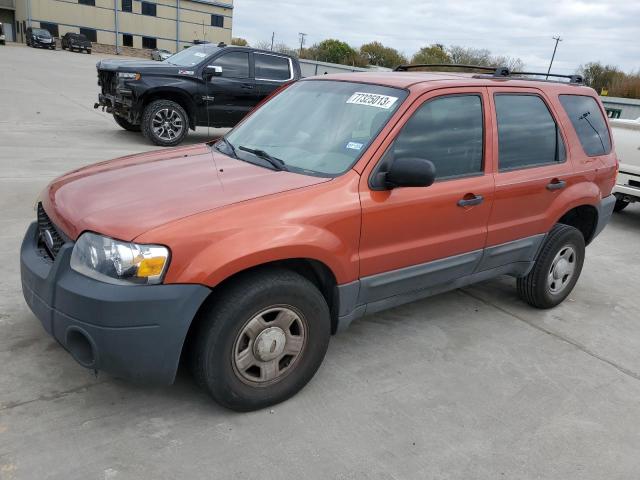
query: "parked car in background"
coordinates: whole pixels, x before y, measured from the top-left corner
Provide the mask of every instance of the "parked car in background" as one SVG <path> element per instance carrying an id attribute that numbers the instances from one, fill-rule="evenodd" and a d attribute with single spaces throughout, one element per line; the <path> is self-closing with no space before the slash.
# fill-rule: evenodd
<path id="1" fill-rule="evenodd" d="M 28 46 L 36 48 L 40 47 L 55 50 L 56 46 L 55 39 L 48 30 L 39 28 L 28 27 L 26 31 L 26 42 Z"/>
<path id="2" fill-rule="evenodd" d="M 615 119 L 609 120 L 611 126 L 617 153 L 620 162 L 619 171 L 616 184 L 613 191 L 617 199 L 615 207 L 615 211 L 620 211 L 627 207 L 630 203 L 640 201 L 640 118 L 635 120 Z"/>
<path id="3" fill-rule="evenodd" d="M 151 59 L 157 61 L 161 61 L 165 60 L 174 54 L 171 53 L 171 52 L 165 49 L 156 49 L 151 52 Z"/>
<path id="4" fill-rule="evenodd" d="M 355 318 L 505 274 L 514 277 L 520 299 L 537 308 L 553 308 L 570 295 L 582 271 L 586 246 L 607 226 L 616 200 L 612 193 L 618 166 L 602 104 L 595 91 L 573 80 L 571 84 L 511 77 L 506 68 L 488 76 L 421 72 L 352 73 L 308 78 L 284 87 L 219 141 L 126 157 L 73 171 L 51 183 L 39 197 L 36 219 L 27 230 L 21 249 L 22 288 L 27 303 L 49 333 L 84 367 L 139 381 L 172 384 L 181 359 L 190 364 L 197 383 L 223 405 L 240 411 L 260 408 L 288 399 L 311 379 L 322 362 L 332 333 L 346 329 Z M 263 64 L 260 51 L 226 47 L 218 50 L 190 50 L 176 55 L 187 78 L 194 78 L 192 95 L 230 95 L 236 84 L 262 88 L 248 77 L 284 76 L 281 61 Z M 106 70 L 119 91 L 146 81 L 141 91 L 175 77 L 173 66 L 161 64 L 155 70 L 140 64 Z M 148 101 L 144 113 L 163 127 L 169 112 L 184 108 L 164 95 Z M 234 75 L 213 78 L 215 93 L 208 90 L 203 72 L 210 68 Z M 370 355 L 391 340 L 382 333 Z M 115 74 L 126 74 L 127 82 L 119 82 Z"/>
<path id="5" fill-rule="evenodd" d="M 5 45 L 6 41 L 6 38 L 4 30 L 3 25 L 4 24 L 0 23 L 0 43 L 1 45 Z"/>
<path id="6" fill-rule="evenodd" d="M 74 33 L 69 32 L 62 36 L 61 43 L 61 48 L 71 51 L 77 50 L 78 52 L 85 51 L 89 54 L 91 54 L 92 48 L 92 43 L 84 34 Z"/>
<path id="7" fill-rule="evenodd" d="M 174 146 L 183 141 L 190 129 L 194 130 L 196 126 L 233 127 L 251 110 L 266 97 L 285 84 L 299 79 L 301 75 L 300 65 L 295 57 L 247 47 L 228 46 L 224 44 L 201 44 L 182 51 L 161 62 L 136 60 L 104 59 L 97 64 L 99 86 L 101 90 L 94 108 L 102 107 L 112 114 L 117 124 L 129 131 L 142 131 L 145 137 L 155 144 L 162 146 Z"/>

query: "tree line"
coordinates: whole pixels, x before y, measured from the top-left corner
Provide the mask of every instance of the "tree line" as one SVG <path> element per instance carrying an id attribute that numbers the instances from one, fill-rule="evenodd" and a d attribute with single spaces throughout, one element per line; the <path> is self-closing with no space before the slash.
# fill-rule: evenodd
<path id="1" fill-rule="evenodd" d="M 595 89 L 599 94 L 617 97 L 632 98 L 640 98 L 640 72 L 634 73 L 626 73 L 620 70 L 617 66 L 609 65 L 604 65 L 599 62 L 591 62 L 579 67 L 577 73 L 583 76 L 585 84 Z"/>

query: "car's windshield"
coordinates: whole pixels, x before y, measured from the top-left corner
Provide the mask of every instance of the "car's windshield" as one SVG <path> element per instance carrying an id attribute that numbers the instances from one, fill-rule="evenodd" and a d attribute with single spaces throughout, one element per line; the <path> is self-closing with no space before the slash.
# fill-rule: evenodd
<path id="1" fill-rule="evenodd" d="M 197 45 L 181 51 L 175 54 L 168 59 L 164 60 L 163 62 L 178 66 L 188 67 L 195 66 L 220 49 L 218 46 L 204 44 L 202 45 Z"/>
<path id="2" fill-rule="evenodd" d="M 34 34 L 46 37 L 50 37 L 50 33 L 48 30 L 42 29 L 35 29 L 33 30 Z"/>
<path id="3" fill-rule="evenodd" d="M 255 112 L 244 122 L 225 137 L 236 149 L 238 156 L 244 158 L 250 154 L 241 152 L 247 149 L 260 150 L 283 161 L 289 171 L 327 176 L 335 176 L 345 172 L 358 160 L 408 94 L 405 90 L 370 84 L 323 80 L 310 80 L 297 83 L 287 88 Z"/>

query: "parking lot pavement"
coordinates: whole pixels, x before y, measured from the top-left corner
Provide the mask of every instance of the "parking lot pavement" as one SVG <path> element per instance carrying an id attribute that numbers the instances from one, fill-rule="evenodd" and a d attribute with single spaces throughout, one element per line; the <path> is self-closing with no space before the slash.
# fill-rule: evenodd
<path id="1" fill-rule="evenodd" d="M 182 370 L 175 386 L 164 388 L 137 386 L 81 369 L 43 330 L 22 299 L 19 275 L 19 246 L 26 227 L 35 217 L 33 206 L 37 193 L 56 175 L 92 162 L 152 149 L 140 135 L 121 130 L 107 114 L 92 109 L 97 90 L 94 64 L 100 56 L 9 46 L 0 50 L 0 479 L 210 479 L 214 478 L 399 479 L 412 478 L 635 479 L 640 471 L 640 267 L 640 205 L 633 205 L 614 217 L 608 228 L 588 249 L 583 275 L 569 299 L 551 311 L 534 310 L 516 299 L 513 279 L 500 279 L 411 304 L 355 322 L 346 333 L 333 338 L 323 366 L 310 384 L 293 399 L 267 410 L 244 414 L 230 413 L 210 401 Z M 208 132 L 200 130 L 189 142 L 206 140 Z"/>

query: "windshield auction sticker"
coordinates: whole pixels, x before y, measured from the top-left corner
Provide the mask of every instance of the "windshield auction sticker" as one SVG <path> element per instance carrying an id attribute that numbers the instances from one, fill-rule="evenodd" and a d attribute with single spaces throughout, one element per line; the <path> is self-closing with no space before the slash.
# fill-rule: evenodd
<path id="1" fill-rule="evenodd" d="M 370 106 L 384 109 L 388 109 L 392 107 L 398 99 L 398 97 L 376 94 L 361 92 L 355 92 L 346 102 L 346 103 Z"/>

